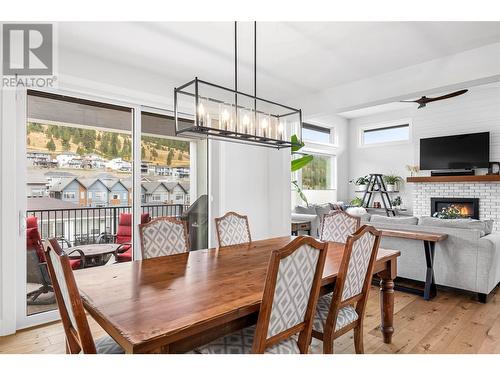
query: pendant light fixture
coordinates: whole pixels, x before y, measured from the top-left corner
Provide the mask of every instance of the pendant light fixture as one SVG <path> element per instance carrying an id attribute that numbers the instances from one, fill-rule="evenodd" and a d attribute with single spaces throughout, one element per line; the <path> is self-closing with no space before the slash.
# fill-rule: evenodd
<path id="1" fill-rule="evenodd" d="M 295 146 L 295 142 L 301 139 L 302 125 L 302 115 L 301 110 L 258 97 L 257 92 L 257 33 L 256 22 L 254 22 L 254 91 L 253 95 L 238 91 L 237 48 L 237 22 L 234 22 L 234 70 L 235 82 L 234 89 L 229 88 L 202 80 L 197 77 L 191 81 L 174 89 L 174 106 L 176 133 L 186 135 L 201 135 L 208 138 L 249 144 L 280 149 Z M 182 113 L 182 117 L 178 116 Z"/>

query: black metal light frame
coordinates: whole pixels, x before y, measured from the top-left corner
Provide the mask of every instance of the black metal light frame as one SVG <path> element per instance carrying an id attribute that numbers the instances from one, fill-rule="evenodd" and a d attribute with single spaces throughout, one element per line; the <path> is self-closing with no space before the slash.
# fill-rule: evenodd
<path id="1" fill-rule="evenodd" d="M 234 47 L 235 51 L 235 88 L 232 89 L 196 78 L 174 89 L 174 113 L 176 130 L 176 134 L 195 135 L 201 135 L 210 139 L 219 139 L 234 142 L 250 144 L 278 149 L 299 146 L 286 138 L 282 140 L 263 136 L 257 134 L 257 114 L 264 114 L 279 119 L 291 116 L 298 116 L 298 126 L 296 132 L 299 143 L 302 138 L 302 111 L 279 103 L 258 97 L 256 93 L 257 89 L 256 50 L 256 22 L 254 22 L 254 94 L 252 95 L 238 91 L 237 80 L 237 24 L 235 21 L 235 43 Z M 243 109 L 253 111 L 255 134 L 242 133 L 237 131 L 225 130 L 200 124 L 200 120 L 198 111 L 200 99 L 199 88 L 200 83 L 204 85 L 213 87 L 234 94 L 234 103 L 228 103 L 224 101 L 209 97 L 202 97 L 205 100 L 234 107 L 236 116 L 235 121 L 236 129 L 239 129 L 238 114 L 238 109 Z M 193 126 L 180 128 L 178 123 L 184 119 L 179 119 L 178 101 L 178 95 L 185 95 L 194 97 L 194 105 Z M 286 111 L 285 113 L 280 115 L 265 112 L 257 110 L 257 101 L 263 102 L 280 108 Z M 238 95 L 253 99 L 253 108 L 249 108 L 245 106 L 238 105 Z M 194 93 L 184 90 L 194 84 Z"/>
<path id="2" fill-rule="evenodd" d="M 211 138 L 220 138 L 230 140 L 241 143 L 247 143 L 267 147 L 277 148 L 277 149 L 295 146 L 290 140 L 281 140 L 273 138 L 265 137 L 255 134 L 248 134 L 230 130 L 226 130 L 200 125 L 200 121 L 197 109 L 199 104 L 200 96 L 198 95 L 199 89 L 198 87 L 199 83 L 216 88 L 252 99 L 264 102 L 287 110 L 288 112 L 283 115 L 279 115 L 269 114 L 269 116 L 274 117 L 278 119 L 290 116 L 299 115 L 298 133 L 297 136 L 300 140 L 302 136 L 302 114 L 300 109 L 290 107 L 252 95 L 195 78 L 195 79 L 179 87 L 174 89 L 174 111 L 176 130 L 176 134 L 193 133 Z M 179 93 L 180 94 L 194 97 L 194 103 L 195 113 L 193 126 L 184 128 L 179 127 L 178 98 Z M 204 99 L 214 102 L 233 106 L 237 109 L 246 109 L 251 110 L 256 114 L 268 114 L 254 108 L 249 108 L 235 104 L 229 104 L 217 99 L 204 97 Z M 183 90 L 194 84 L 194 94 Z M 238 119 L 236 115 L 236 129 L 238 129 Z M 257 128 L 256 122 L 254 127 Z"/>

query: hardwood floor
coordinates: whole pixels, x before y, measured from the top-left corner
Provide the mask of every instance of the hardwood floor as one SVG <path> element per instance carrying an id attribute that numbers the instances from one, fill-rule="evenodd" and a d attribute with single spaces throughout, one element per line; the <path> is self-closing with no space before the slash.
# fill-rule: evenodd
<path id="1" fill-rule="evenodd" d="M 384 344 L 378 328 L 380 323 L 379 301 L 377 288 L 371 287 L 364 327 L 365 353 L 500 353 L 500 287 L 486 305 L 476 302 L 471 295 L 450 291 L 439 291 L 437 297 L 431 301 L 424 301 L 421 297 L 396 291 L 394 324 L 395 330 L 392 344 Z M 30 329 L 22 330 L 13 335 L 0 338 L 0 353 L 65 353 L 64 334 L 61 323 L 54 323 Z M 353 354 L 354 350 L 352 332 L 335 341 L 335 353 Z M 89 317 L 89 322 L 95 339 L 106 333 Z M 319 353 L 323 350 L 320 341 L 313 341 L 310 352 Z"/>

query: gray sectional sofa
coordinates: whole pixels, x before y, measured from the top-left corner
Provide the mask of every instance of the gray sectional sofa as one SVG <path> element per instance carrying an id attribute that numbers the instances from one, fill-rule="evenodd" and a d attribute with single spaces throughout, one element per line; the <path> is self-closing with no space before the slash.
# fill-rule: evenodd
<path id="1" fill-rule="evenodd" d="M 392 229 L 422 231 L 448 234 L 448 238 L 436 244 L 434 267 L 436 284 L 478 293 L 480 301 L 486 302 L 487 297 L 500 281 L 500 232 L 492 232 L 492 220 L 483 221 L 467 219 L 447 220 L 428 217 L 398 217 L 392 218 L 376 215 L 362 218 L 362 224 L 369 224 L 379 229 Z M 387 237 L 382 237 L 381 247 L 401 251 L 401 255 L 398 259 L 398 276 L 421 281 L 425 281 L 426 265 L 422 241 Z"/>

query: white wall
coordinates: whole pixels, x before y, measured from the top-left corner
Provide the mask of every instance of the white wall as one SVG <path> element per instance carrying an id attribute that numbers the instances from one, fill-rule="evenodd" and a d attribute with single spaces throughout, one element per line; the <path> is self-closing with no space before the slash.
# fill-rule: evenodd
<path id="1" fill-rule="evenodd" d="M 396 173 L 404 177 L 408 176 L 409 172 L 405 169 L 405 165 L 419 165 L 419 138 L 487 131 L 491 132 L 490 160 L 495 161 L 500 160 L 500 84 L 483 86 L 473 87 L 467 94 L 451 99 L 430 104 L 425 108 L 417 109 L 409 103 L 409 110 L 387 112 L 353 119 L 349 120 L 349 179 L 370 173 Z M 404 144 L 360 147 L 358 143 L 360 128 L 381 123 L 394 121 L 408 118 L 412 119 L 412 127 L 411 142 Z M 412 200 L 412 184 L 404 184 L 401 194 L 405 205 L 411 208 Z M 349 192 L 351 197 L 355 197 L 354 186 L 350 185 Z"/>
<path id="2" fill-rule="evenodd" d="M 211 183 L 213 199 L 211 212 L 213 217 L 220 216 L 229 211 L 234 211 L 248 216 L 253 239 L 262 239 L 267 237 L 280 236 L 289 234 L 290 218 L 290 149 L 277 150 L 219 141 L 211 141 L 211 148 L 214 160 L 211 168 L 219 167 L 217 173 L 211 173 Z"/>

